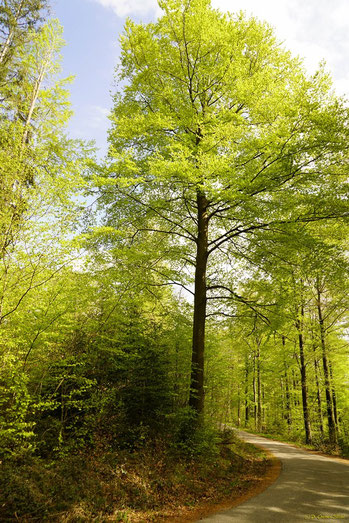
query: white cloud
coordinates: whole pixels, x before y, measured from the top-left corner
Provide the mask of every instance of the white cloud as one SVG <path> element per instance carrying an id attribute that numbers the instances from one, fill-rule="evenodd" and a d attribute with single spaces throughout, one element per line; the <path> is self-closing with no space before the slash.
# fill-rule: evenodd
<path id="1" fill-rule="evenodd" d="M 322 60 L 326 61 L 328 70 L 332 73 L 335 87 L 339 94 L 349 94 L 349 85 L 347 71 L 347 64 L 349 56 L 349 41 L 347 36 L 349 32 L 349 3 L 345 0 L 334 0 L 330 2 L 326 0 L 263 0 L 263 3 L 259 0 L 212 0 L 214 6 L 224 10 L 236 11 L 241 9 L 273 25 L 279 40 L 283 41 L 285 46 L 295 54 L 304 58 L 305 65 L 309 71 L 313 72 Z"/>
<path id="2" fill-rule="evenodd" d="M 312 72 L 320 61 L 325 59 L 334 79 L 335 86 L 340 94 L 349 93 L 348 75 L 346 74 L 349 51 L 349 3 L 345 0 L 297 0 L 212 0 L 213 6 L 225 11 L 233 11 L 245 10 L 248 15 L 254 15 L 274 26 L 279 40 L 284 42 L 286 47 L 296 54 L 304 57 L 307 68 Z M 103 6 L 112 9 L 116 15 L 122 18 L 126 16 L 145 16 L 155 18 L 160 12 L 156 0 L 93 0 Z"/>
<path id="3" fill-rule="evenodd" d="M 87 123 L 90 128 L 104 128 L 109 126 L 109 122 L 108 117 L 110 113 L 109 109 L 96 105 L 91 105 L 88 109 L 88 118 Z"/>
<path id="4" fill-rule="evenodd" d="M 122 17 L 133 15 L 159 14 L 160 11 L 157 4 L 156 0 L 95 0 L 104 7 L 109 8 L 113 10 L 117 16 Z"/>
<path id="5" fill-rule="evenodd" d="M 335 8 L 333 9 L 331 17 L 334 24 L 340 27 L 348 27 L 349 11 L 349 3 L 339 2 L 339 5 L 335 6 Z"/>

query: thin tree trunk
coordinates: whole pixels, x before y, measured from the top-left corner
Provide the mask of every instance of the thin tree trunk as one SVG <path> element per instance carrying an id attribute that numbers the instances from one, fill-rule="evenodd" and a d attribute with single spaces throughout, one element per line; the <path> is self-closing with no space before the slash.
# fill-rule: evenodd
<path id="1" fill-rule="evenodd" d="M 197 210 L 198 230 L 195 277 L 194 313 L 193 324 L 193 338 L 192 355 L 191 378 L 189 404 L 198 414 L 202 412 L 204 407 L 204 363 L 206 311 L 207 299 L 206 295 L 207 291 L 206 282 L 207 261 L 208 255 L 208 217 L 207 208 L 208 202 L 206 196 L 199 189 L 197 192 Z"/>
<path id="2" fill-rule="evenodd" d="M 265 386 L 263 382 L 262 385 L 262 427 L 263 431 L 266 425 L 266 415 L 265 398 Z"/>
<path id="3" fill-rule="evenodd" d="M 285 403 L 286 411 L 285 415 L 287 423 L 288 429 L 289 432 L 292 424 L 291 405 L 290 394 L 288 377 L 286 361 L 284 353 L 284 365 L 285 387 Z M 283 353 L 284 352 L 285 353 L 285 351 L 286 341 L 284 336 L 282 336 Z"/>
<path id="4" fill-rule="evenodd" d="M 240 389 L 240 385 L 238 383 L 237 388 L 238 397 L 237 412 L 237 426 L 240 427 L 241 422 L 241 418 L 240 414 L 241 406 Z"/>
<path id="5" fill-rule="evenodd" d="M 15 30 L 14 26 L 12 26 L 0 52 L 0 64 L 2 64 L 5 60 L 7 54 L 11 46 L 15 32 Z M 24 2 L 24 0 L 21 0 L 16 13 L 15 16 L 15 23 L 17 23 L 21 13 Z"/>
<path id="6" fill-rule="evenodd" d="M 331 388 L 333 404 L 333 410 L 335 423 L 337 434 L 338 436 L 339 430 L 339 422 L 338 418 L 337 407 L 336 394 L 334 385 L 333 376 L 332 364 L 330 360 L 331 359 L 328 359 L 330 375 L 331 383 Z"/>
<path id="7" fill-rule="evenodd" d="M 179 389 L 180 391 L 179 382 L 179 345 L 178 341 L 176 341 L 175 348 L 175 368 L 174 377 L 173 390 L 172 407 L 174 413 L 176 408 L 176 407 L 179 403 Z"/>
<path id="8" fill-rule="evenodd" d="M 319 425 L 322 438 L 324 435 L 323 416 L 322 411 L 322 407 L 321 394 L 319 380 L 319 367 L 318 362 L 316 356 L 316 347 L 317 346 L 313 345 L 314 355 L 314 369 L 315 377 L 316 389 L 316 393 L 318 409 Z"/>
<path id="9" fill-rule="evenodd" d="M 261 403 L 261 382 L 260 361 L 260 342 L 258 342 L 257 345 L 257 355 L 256 353 L 257 359 L 257 429 L 259 433 L 261 430 L 261 412 L 262 408 Z"/>
<path id="10" fill-rule="evenodd" d="M 293 396 L 294 406 L 297 413 L 297 408 L 299 404 L 298 397 L 298 389 L 297 382 L 295 376 L 295 372 L 293 368 L 292 371 L 292 376 L 293 392 Z"/>
<path id="11" fill-rule="evenodd" d="M 14 33 L 14 29 L 12 28 L 9 33 L 7 38 L 3 45 L 3 47 L 0 54 L 0 63 L 1 65 L 4 61 L 7 53 L 11 45 Z"/>
<path id="12" fill-rule="evenodd" d="M 334 415 L 332 402 L 330 381 L 327 351 L 325 336 L 324 322 L 322 312 L 321 294 L 320 287 L 320 283 L 318 278 L 316 283 L 317 297 L 317 304 L 318 316 L 320 331 L 320 336 L 322 352 L 322 358 L 324 375 L 325 387 L 326 402 L 327 410 L 328 430 L 329 440 L 331 443 L 335 443 L 337 439 Z"/>
<path id="13" fill-rule="evenodd" d="M 249 412 L 248 389 L 249 368 L 248 365 L 248 359 L 246 356 L 245 361 L 245 427 L 247 427 L 249 419 Z"/>
<path id="14" fill-rule="evenodd" d="M 41 65 L 40 69 L 39 74 L 34 84 L 32 96 L 25 123 L 24 128 L 22 139 L 22 150 L 28 141 L 28 139 L 30 126 L 34 110 L 36 105 L 43 80 L 44 80 L 50 57 L 48 57 Z"/>
<path id="15" fill-rule="evenodd" d="M 257 423 L 257 415 L 256 396 L 256 359 L 254 354 L 253 359 L 253 413 L 254 425 L 256 431 Z"/>
<path id="16" fill-rule="evenodd" d="M 307 381 L 305 360 L 304 349 L 304 342 L 302 329 L 303 325 L 304 309 L 302 304 L 301 309 L 301 320 L 297 319 L 296 324 L 298 332 L 298 338 L 299 350 L 300 362 L 301 380 L 302 402 L 304 424 L 305 432 L 305 436 L 306 444 L 311 444 L 312 439 L 309 414 L 308 401 Z"/>
<path id="17" fill-rule="evenodd" d="M 285 365 L 285 387 L 286 407 L 286 418 L 288 430 L 289 433 L 292 425 L 291 405 L 290 398 L 289 384 L 288 379 L 287 368 Z"/>
<path id="18" fill-rule="evenodd" d="M 233 384 L 233 380 L 231 379 L 230 378 L 229 383 L 227 389 L 227 395 L 225 401 L 225 415 L 224 424 L 226 424 L 232 420 L 232 406 L 233 388 L 234 390 Z"/>

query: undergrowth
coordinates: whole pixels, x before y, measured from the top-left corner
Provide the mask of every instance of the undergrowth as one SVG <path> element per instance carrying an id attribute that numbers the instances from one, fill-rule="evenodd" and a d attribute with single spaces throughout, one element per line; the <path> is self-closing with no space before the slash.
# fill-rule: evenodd
<path id="1" fill-rule="evenodd" d="M 228 497 L 235 497 L 245 490 L 257 476 L 262 476 L 268 463 L 262 452 L 251 445 L 239 441 L 230 434 L 217 435 L 215 446 L 216 452 L 191 456 L 186 452 L 160 439 L 155 439 L 132 451 L 128 449 L 107 451 L 103 448 L 61 457 L 51 462 L 33 456 L 22 461 L 2 463 L 0 475 L 0 520 L 29 522 L 40 521 L 79 522 L 89 521 L 138 522 L 165 521 L 203 505 L 218 503 Z"/>

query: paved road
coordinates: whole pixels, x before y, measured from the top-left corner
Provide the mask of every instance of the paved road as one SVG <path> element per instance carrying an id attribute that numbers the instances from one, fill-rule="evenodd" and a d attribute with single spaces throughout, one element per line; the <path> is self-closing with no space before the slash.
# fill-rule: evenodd
<path id="1" fill-rule="evenodd" d="M 264 523 L 281 522 L 293 523 L 299 521 L 319 521 L 334 522 L 349 521 L 349 462 L 342 461 L 301 450 L 280 442 L 275 441 L 238 431 L 238 436 L 249 442 L 260 445 L 269 450 L 281 460 L 282 468 L 280 476 L 272 485 L 263 492 L 238 506 L 225 512 L 220 513 L 201 520 L 203 522 L 223 523 L 236 522 Z"/>

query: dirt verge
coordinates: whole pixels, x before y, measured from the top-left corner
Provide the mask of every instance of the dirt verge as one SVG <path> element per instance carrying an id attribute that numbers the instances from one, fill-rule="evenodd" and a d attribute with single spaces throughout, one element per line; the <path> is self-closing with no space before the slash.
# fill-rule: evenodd
<path id="1" fill-rule="evenodd" d="M 240 490 L 232 493 L 225 499 L 218 503 L 214 503 L 206 502 L 194 509 L 183 509 L 179 516 L 167 518 L 164 520 L 169 523 L 192 523 L 219 512 L 231 509 L 245 502 L 251 498 L 261 493 L 274 483 L 281 473 L 282 466 L 280 460 L 273 455 L 270 451 L 259 445 L 254 445 L 262 450 L 267 455 L 266 470 L 263 476 L 257 477 L 252 477 L 249 482 L 244 485 Z"/>

